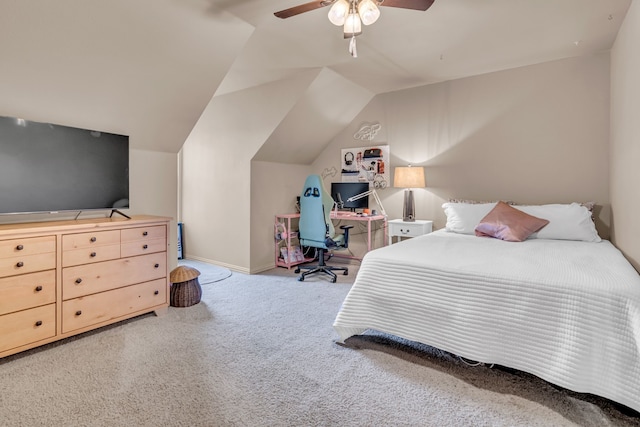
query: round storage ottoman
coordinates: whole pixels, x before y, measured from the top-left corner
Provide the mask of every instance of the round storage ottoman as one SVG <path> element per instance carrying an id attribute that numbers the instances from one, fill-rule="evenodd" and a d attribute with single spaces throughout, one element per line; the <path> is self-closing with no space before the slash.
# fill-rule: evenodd
<path id="1" fill-rule="evenodd" d="M 186 266 L 180 266 L 171 271 L 170 276 L 171 285 L 170 294 L 170 305 L 176 307 L 186 307 L 194 305 L 200 302 L 202 294 L 202 290 L 198 280 L 200 273 L 197 269 Z"/>

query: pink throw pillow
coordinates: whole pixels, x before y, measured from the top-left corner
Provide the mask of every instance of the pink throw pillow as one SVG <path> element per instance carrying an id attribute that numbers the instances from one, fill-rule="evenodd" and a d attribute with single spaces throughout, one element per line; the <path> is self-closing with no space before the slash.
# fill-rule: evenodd
<path id="1" fill-rule="evenodd" d="M 532 234 L 536 232 L 548 224 L 548 220 L 539 218 L 528 214 L 510 206 L 503 202 L 498 202 L 494 208 L 482 219 L 475 229 L 476 236 L 485 237 L 492 237 L 507 241 L 518 242 L 524 241 Z"/>

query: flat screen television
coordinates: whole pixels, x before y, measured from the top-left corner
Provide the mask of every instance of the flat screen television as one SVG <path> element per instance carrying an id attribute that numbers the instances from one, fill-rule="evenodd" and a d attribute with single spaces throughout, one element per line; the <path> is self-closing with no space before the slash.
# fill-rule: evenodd
<path id="1" fill-rule="evenodd" d="M 117 209 L 129 207 L 129 137 L 110 133 L 0 116 L 0 214 L 33 213 Z"/>
<path id="2" fill-rule="evenodd" d="M 348 201 L 349 198 L 365 192 L 369 191 L 369 182 L 333 182 L 331 185 L 331 196 L 338 205 L 338 208 L 342 210 L 349 210 L 354 211 L 358 209 L 364 209 L 369 207 L 368 202 L 368 196 L 365 196 L 357 200 L 352 201 Z"/>

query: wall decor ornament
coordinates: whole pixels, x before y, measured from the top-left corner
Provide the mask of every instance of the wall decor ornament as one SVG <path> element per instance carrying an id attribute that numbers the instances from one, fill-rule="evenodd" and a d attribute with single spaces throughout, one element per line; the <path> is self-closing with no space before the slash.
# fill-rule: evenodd
<path id="1" fill-rule="evenodd" d="M 324 181 L 328 176 L 334 177 L 337 174 L 337 170 L 335 166 L 331 166 L 331 168 L 325 168 L 322 173 L 321 175 Z"/>
<path id="2" fill-rule="evenodd" d="M 359 140 L 368 141 L 372 141 L 380 130 L 382 126 L 378 123 L 368 124 L 370 123 L 364 123 L 361 127 L 353 136 L 354 139 Z"/>

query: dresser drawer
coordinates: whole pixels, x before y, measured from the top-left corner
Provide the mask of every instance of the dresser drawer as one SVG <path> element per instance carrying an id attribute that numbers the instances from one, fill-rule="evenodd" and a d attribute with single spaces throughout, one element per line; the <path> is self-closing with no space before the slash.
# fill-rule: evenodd
<path id="1" fill-rule="evenodd" d="M 121 252 L 120 243 L 113 245 L 107 245 L 63 251 L 62 258 L 62 263 L 63 267 L 67 267 L 116 259 L 120 258 Z"/>
<path id="2" fill-rule="evenodd" d="M 0 277 L 12 276 L 40 271 L 42 271 L 56 268 L 56 253 L 54 252 L 29 255 L 24 255 L 7 258 L 0 258 Z"/>
<path id="3" fill-rule="evenodd" d="M 83 248 L 94 248 L 98 246 L 111 245 L 115 245 L 120 243 L 120 230 L 109 230 L 107 231 L 98 231 L 64 235 L 62 238 L 62 248 L 63 252 Z"/>
<path id="4" fill-rule="evenodd" d="M 141 241 L 159 239 L 166 239 L 166 226 L 150 226 L 148 227 L 141 227 L 137 228 L 125 229 L 121 230 L 121 238 L 123 243 L 127 242 L 136 241 Z"/>
<path id="5" fill-rule="evenodd" d="M 166 277 L 167 273 L 167 266 L 166 253 L 156 253 L 141 256 L 63 268 L 62 275 L 62 291 L 63 299 L 66 300 L 138 283 Z"/>
<path id="6" fill-rule="evenodd" d="M 4 240 L 0 242 L 0 259 L 7 258 L 13 258 L 19 256 L 24 256 L 31 255 L 54 252 L 56 251 L 56 240 L 55 236 L 44 236 L 44 237 Z"/>
<path id="7" fill-rule="evenodd" d="M 55 302 L 56 296 L 55 282 L 56 282 L 55 270 L 40 272 L 0 279 L 0 315 L 48 304 Z"/>
<path id="8" fill-rule="evenodd" d="M 54 337 L 56 333 L 56 328 L 55 319 L 56 313 L 55 304 L 50 304 L 45 306 L 34 308 L 0 316 L 0 352 L 49 338 Z"/>
<path id="9" fill-rule="evenodd" d="M 136 256 L 148 253 L 163 252 L 167 250 L 167 244 L 165 238 L 160 238 L 158 239 L 152 239 L 141 241 L 123 242 L 121 248 L 121 253 L 122 257 Z"/>
<path id="10" fill-rule="evenodd" d="M 70 234 L 62 236 L 62 263 L 63 267 L 92 263 L 120 258 L 120 230 L 108 230 L 106 231 L 97 231 L 82 233 Z"/>
<path id="11" fill-rule="evenodd" d="M 166 304 L 167 298 L 167 285 L 166 278 L 152 281 L 69 300 L 63 302 L 62 311 L 62 332 L 66 333 L 103 322 L 107 322 L 126 315 Z"/>

